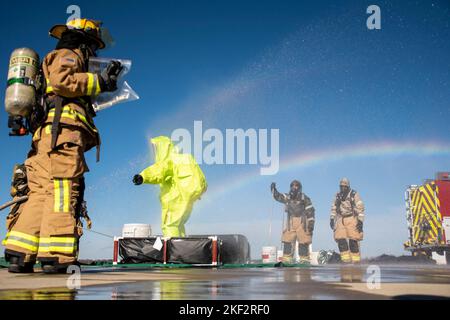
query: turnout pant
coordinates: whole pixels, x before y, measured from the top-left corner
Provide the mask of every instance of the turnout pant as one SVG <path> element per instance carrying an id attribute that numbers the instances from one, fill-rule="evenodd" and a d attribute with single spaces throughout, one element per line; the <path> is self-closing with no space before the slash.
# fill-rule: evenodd
<path id="1" fill-rule="evenodd" d="M 346 217 L 338 216 L 336 220 L 334 235 L 335 241 L 337 242 L 340 252 L 342 262 L 347 263 L 353 262 L 354 263 L 359 263 L 361 259 L 360 254 L 360 241 L 363 240 L 363 232 L 358 232 L 357 226 L 358 218 L 352 215 Z"/>
<path id="2" fill-rule="evenodd" d="M 283 262 L 292 263 L 294 252 L 296 240 L 299 244 L 299 254 L 300 260 L 306 261 L 310 260 L 309 246 L 312 242 L 312 234 L 307 231 L 306 221 L 306 217 L 300 216 L 302 217 L 290 217 L 288 226 L 283 232 L 282 238 L 283 246 Z"/>
<path id="3" fill-rule="evenodd" d="M 39 261 L 43 262 L 47 261 L 60 264 L 71 264 L 77 260 L 78 250 L 78 244 L 82 231 L 78 224 L 78 217 L 81 189 L 84 185 L 82 180 L 84 172 L 88 171 L 84 157 L 84 153 L 87 137 L 81 128 L 62 126 L 57 142 L 56 148 L 51 150 L 51 125 L 46 125 L 37 130 L 33 139 L 36 151 L 25 161 L 30 191 L 28 201 L 22 204 L 17 215 L 7 220 L 7 235 L 2 244 L 6 247 L 5 254 L 7 259 L 11 256 L 16 256 L 20 258 L 20 263 Z"/>

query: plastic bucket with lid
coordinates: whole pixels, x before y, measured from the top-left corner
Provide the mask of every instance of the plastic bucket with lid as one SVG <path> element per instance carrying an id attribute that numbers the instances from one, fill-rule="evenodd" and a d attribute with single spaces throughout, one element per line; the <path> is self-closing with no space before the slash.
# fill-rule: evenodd
<path id="1" fill-rule="evenodd" d="M 262 262 L 265 263 L 276 263 L 277 261 L 277 247 L 273 246 L 266 246 L 262 248 Z"/>
<path id="2" fill-rule="evenodd" d="M 126 224 L 123 226 L 122 233 L 122 237 L 127 238 L 145 238 L 151 236 L 151 226 L 148 224 Z"/>

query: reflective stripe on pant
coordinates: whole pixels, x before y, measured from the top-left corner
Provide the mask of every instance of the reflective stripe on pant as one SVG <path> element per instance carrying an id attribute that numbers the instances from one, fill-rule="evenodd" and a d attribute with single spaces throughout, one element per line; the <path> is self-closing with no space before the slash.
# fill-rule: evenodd
<path id="1" fill-rule="evenodd" d="M 360 263 L 361 259 L 359 251 L 358 253 L 353 253 L 352 251 L 351 256 L 351 261 L 354 263 Z"/>
<path id="2" fill-rule="evenodd" d="M 41 237 L 39 244 L 39 254 L 49 253 L 50 252 L 59 253 L 74 254 L 77 250 L 77 239 L 74 237 Z"/>
<path id="3" fill-rule="evenodd" d="M 70 184 L 69 179 L 59 179 L 55 178 L 54 181 L 54 211 L 57 212 L 69 212 L 70 200 Z"/>
<path id="4" fill-rule="evenodd" d="M 352 261 L 351 258 L 350 251 L 343 251 L 345 252 L 341 252 L 340 254 L 342 262 L 346 263 L 350 263 Z"/>
<path id="5" fill-rule="evenodd" d="M 11 247 L 12 246 L 18 247 L 26 250 L 33 254 L 37 253 L 38 249 L 39 242 L 39 238 L 32 235 L 21 232 L 15 231 L 11 231 L 9 232 L 8 232 L 5 238 L 2 243 L 2 245 Z"/>

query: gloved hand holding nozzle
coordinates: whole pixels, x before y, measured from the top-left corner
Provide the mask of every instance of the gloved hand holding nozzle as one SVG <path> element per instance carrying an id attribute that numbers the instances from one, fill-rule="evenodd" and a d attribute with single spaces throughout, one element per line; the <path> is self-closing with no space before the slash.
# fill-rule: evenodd
<path id="1" fill-rule="evenodd" d="M 108 64 L 106 68 L 102 70 L 101 74 L 99 76 L 99 80 L 100 88 L 102 92 L 112 92 L 117 90 L 117 83 L 118 77 L 123 68 L 122 64 L 118 61 L 114 60 Z"/>

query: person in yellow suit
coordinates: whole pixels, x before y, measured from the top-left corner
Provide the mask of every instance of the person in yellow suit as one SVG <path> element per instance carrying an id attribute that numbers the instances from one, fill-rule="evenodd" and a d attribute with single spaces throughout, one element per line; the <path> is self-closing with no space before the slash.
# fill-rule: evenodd
<path id="1" fill-rule="evenodd" d="M 186 237 L 185 224 L 189 218 L 194 204 L 207 189 L 207 183 L 204 175 L 194 158 L 191 154 L 183 154 L 178 152 L 169 137 L 163 136 L 159 136 L 151 140 L 155 153 L 155 163 L 133 177 L 133 184 L 138 185 L 143 183 L 160 185 L 160 200 L 162 208 L 161 227 L 164 237 Z"/>

